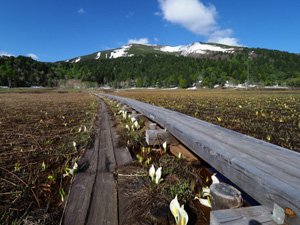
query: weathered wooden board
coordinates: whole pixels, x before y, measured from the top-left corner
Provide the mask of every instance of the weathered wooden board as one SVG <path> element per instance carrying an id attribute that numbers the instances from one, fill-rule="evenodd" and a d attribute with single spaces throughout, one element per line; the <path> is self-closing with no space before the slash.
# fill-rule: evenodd
<path id="1" fill-rule="evenodd" d="M 179 153 L 181 153 L 182 157 L 183 158 L 187 160 L 187 161 L 191 161 L 198 160 L 195 156 L 196 155 L 194 155 L 183 146 L 180 144 L 176 144 L 178 145 L 170 145 L 170 152 L 177 157 L 178 157 Z"/>
<path id="2" fill-rule="evenodd" d="M 117 137 L 114 131 L 108 111 L 107 107 L 103 101 L 101 101 L 101 112 L 99 124 L 99 131 L 95 140 L 93 149 L 87 151 L 81 160 L 79 165 L 88 163 L 88 168 L 84 171 L 79 171 L 75 177 L 69 197 L 63 223 L 67 225 L 72 224 L 76 224 L 83 225 L 87 224 L 91 225 L 100 224 L 118 224 L 118 211 L 117 186 L 114 177 L 114 173 L 117 163 L 115 157 L 115 145 Z M 118 156 L 118 161 L 120 164 L 128 161 L 130 154 L 124 153 Z"/>
<path id="3" fill-rule="evenodd" d="M 115 154 L 115 158 L 117 167 L 127 164 L 131 162 L 132 162 L 132 158 L 128 149 L 126 148 L 115 148 L 114 150 Z"/>
<path id="4" fill-rule="evenodd" d="M 285 222 L 288 224 L 300 224 L 300 154 L 278 146 L 217 126 L 183 114 L 154 106 L 134 100 L 115 96 L 110 96 L 125 103 L 165 128 L 193 152 L 207 162 L 255 199 L 267 208 L 271 212 L 275 203 L 284 209 L 289 207 L 297 215 L 293 218 L 287 216 Z"/>
<path id="5" fill-rule="evenodd" d="M 86 225 L 96 225 L 100 224 L 107 225 L 118 225 L 118 219 L 117 196 L 117 187 L 112 173 L 107 173 L 103 172 L 98 174 L 97 175 L 92 198 L 88 217 Z"/>
<path id="6" fill-rule="evenodd" d="M 210 216 L 210 225 L 263 225 L 276 225 L 276 223 L 271 219 L 271 215 L 270 211 L 266 208 L 262 206 L 253 206 L 255 207 L 238 208 L 240 209 L 223 210 L 211 211 Z"/>
<path id="7" fill-rule="evenodd" d="M 79 171 L 76 175 L 73 182 L 70 194 L 69 195 L 66 210 L 64 215 L 63 224 L 67 225 L 72 224 L 84 225 L 87 217 L 94 185 L 98 163 L 98 150 L 100 143 L 100 137 L 95 139 L 94 147 L 86 152 L 82 158 L 79 165 L 85 163 L 89 164 L 88 168 L 82 172 Z"/>

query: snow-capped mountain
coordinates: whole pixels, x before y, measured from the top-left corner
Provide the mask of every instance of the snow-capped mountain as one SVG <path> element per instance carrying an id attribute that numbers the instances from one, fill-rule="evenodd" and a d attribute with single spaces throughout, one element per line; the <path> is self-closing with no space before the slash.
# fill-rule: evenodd
<path id="1" fill-rule="evenodd" d="M 185 45 L 181 45 L 176 47 L 166 46 L 154 48 L 156 49 L 165 52 L 179 52 L 181 55 L 186 56 L 190 55 L 191 54 L 206 54 L 210 52 L 226 52 L 230 53 L 234 52 L 234 48 L 217 46 L 218 45 L 206 44 L 198 42 L 196 42 L 189 44 Z"/>
<path id="2" fill-rule="evenodd" d="M 233 53 L 238 47 L 229 46 L 210 43 L 195 42 L 190 44 L 177 46 L 155 45 L 130 44 L 119 48 L 105 51 L 101 51 L 94 53 L 90 55 L 82 56 L 68 60 L 66 62 L 76 63 L 82 60 L 89 60 L 93 59 L 96 60 L 105 58 L 110 59 L 122 57 L 131 57 L 137 55 L 143 55 L 151 53 L 158 54 L 171 54 L 179 56 L 187 56 L 196 57 L 200 55 L 207 54 L 214 52 Z"/>

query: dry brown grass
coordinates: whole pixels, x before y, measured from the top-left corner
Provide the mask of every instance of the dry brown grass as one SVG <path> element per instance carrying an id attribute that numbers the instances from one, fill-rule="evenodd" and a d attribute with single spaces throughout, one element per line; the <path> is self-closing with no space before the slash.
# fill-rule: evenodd
<path id="1" fill-rule="evenodd" d="M 20 223 L 29 214 L 34 211 L 41 210 L 45 213 L 49 213 L 55 210 L 60 206 L 62 202 L 61 198 L 62 190 L 66 193 L 68 192 L 71 178 L 71 176 L 63 177 L 66 167 L 71 168 L 83 153 L 92 137 L 92 125 L 98 110 L 96 99 L 88 94 L 72 93 L 42 93 L 36 94 L 25 93 L 21 94 L 0 94 L 0 203 L 0 224 Z M 81 126 L 87 126 L 87 132 L 77 132 Z M 76 150 L 73 145 L 73 140 L 77 143 Z M 42 167 L 44 162 L 45 168 Z"/>

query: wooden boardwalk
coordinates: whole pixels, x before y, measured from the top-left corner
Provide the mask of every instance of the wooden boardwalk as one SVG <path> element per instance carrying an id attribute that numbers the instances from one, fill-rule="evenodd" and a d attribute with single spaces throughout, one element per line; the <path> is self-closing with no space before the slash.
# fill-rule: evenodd
<path id="1" fill-rule="evenodd" d="M 167 130 L 198 156 L 208 163 L 246 192 L 271 212 L 277 204 L 283 210 L 291 210 L 295 216 L 285 215 L 285 224 L 300 225 L 300 154 L 278 146 L 217 126 L 183 114 L 144 103 L 131 99 L 116 96 L 100 94 L 114 100 L 121 101 L 158 124 Z"/>
<path id="2" fill-rule="evenodd" d="M 117 181 L 114 177 L 114 174 L 116 167 L 132 161 L 129 150 L 117 148 L 115 145 L 117 137 L 113 127 L 113 122 L 110 116 L 106 105 L 103 100 L 100 100 L 100 112 L 99 130 L 95 142 L 94 147 L 86 152 L 79 163 L 79 168 L 84 165 L 89 165 L 85 171 L 79 171 L 76 175 L 73 182 L 66 209 L 63 221 L 63 224 L 68 225 L 117 225 L 119 220 L 118 203 L 118 196 Z"/>

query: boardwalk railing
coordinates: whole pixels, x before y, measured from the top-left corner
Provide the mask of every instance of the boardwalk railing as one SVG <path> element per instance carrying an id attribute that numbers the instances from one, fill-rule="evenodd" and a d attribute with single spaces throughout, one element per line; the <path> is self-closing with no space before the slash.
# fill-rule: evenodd
<path id="1" fill-rule="evenodd" d="M 175 137 L 197 155 L 207 162 L 252 197 L 256 200 L 271 213 L 278 204 L 280 210 L 290 212 L 283 215 L 286 224 L 300 225 L 300 154 L 284 148 L 229 130 L 200 120 L 183 114 L 130 99 L 116 96 L 101 94 L 101 95 L 124 103 L 133 108 L 161 126 L 165 128 Z"/>

